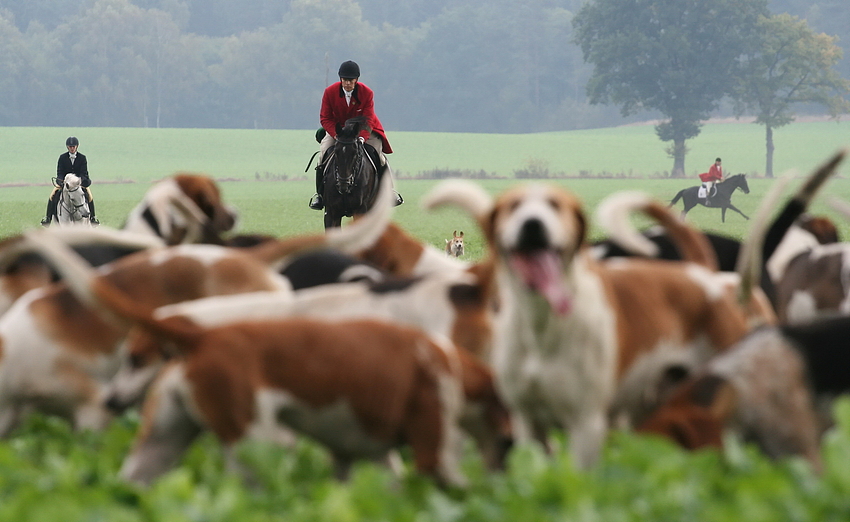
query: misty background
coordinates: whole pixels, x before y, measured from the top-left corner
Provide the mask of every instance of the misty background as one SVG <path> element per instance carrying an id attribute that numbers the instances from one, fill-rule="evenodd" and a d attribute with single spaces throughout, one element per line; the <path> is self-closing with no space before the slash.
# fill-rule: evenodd
<path id="1" fill-rule="evenodd" d="M 455 132 L 520 133 L 603 127 L 662 117 L 648 110 L 624 118 L 616 105 L 591 105 L 585 89 L 593 71 L 574 42 L 572 20 L 583 0 L 358 0 L 0 0 L 0 126 L 91 126 L 294 129 L 316 129 L 322 90 L 334 80 L 340 62 L 351 59 L 361 64 L 361 80 L 376 91 L 376 111 L 387 130 Z M 814 31 L 838 36 L 840 48 L 850 43 L 850 8 L 845 0 L 769 0 L 770 13 L 789 13 L 805 19 Z M 850 78 L 850 59 L 847 52 L 835 68 L 844 78 Z M 732 103 L 725 100 L 712 116 L 732 116 Z M 798 113 L 826 113 L 821 106 L 799 108 Z M 711 82 L 709 70 L 693 82 Z"/>

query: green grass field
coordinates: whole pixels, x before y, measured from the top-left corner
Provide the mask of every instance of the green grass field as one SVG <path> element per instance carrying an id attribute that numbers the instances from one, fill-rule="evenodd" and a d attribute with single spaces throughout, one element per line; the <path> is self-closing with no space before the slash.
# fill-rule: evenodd
<path id="1" fill-rule="evenodd" d="M 91 172 L 95 180 L 128 179 L 143 182 L 158 179 L 177 170 L 202 171 L 219 178 L 253 179 L 265 175 L 302 177 L 310 156 L 318 147 L 310 130 L 225 130 L 221 129 L 57 128 L 2 127 L 0 131 L 3 149 L 0 183 L 37 180 L 48 183 L 67 135 L 77 135 L 81 142 L 80 151 L 88 156 Z M 509 176 L 533 160 L 553 171 L 577 177 L 581 172 L 642 177 L 660 177 L 673 166 L 665 151 L 665 144 L 658 140 L 651 125 L 602 129 L 517 135 L 502 134 L 388 132 L 395 151 L 390 161 L 397 172 L 409 176 L 436 168 L 482 170 L 502 176 Z M 728 172 L 763 173 L 765 150 L 763 128 L 753 124 L 705 124 L 701 135 L 687 143 L 690 151 L 686 160 L 686 171 L 692 176 L 706 171 L 716 156 L 722 156 Z M 792 168 L 807 171 L 838 148 L 850 145 L 850 122 L 793 123 L 776 130 L 775 172 L 779 173 Z"/>
<path id="2" fill-rule="evenodd" d="M 224 196 L 242 212 L 241 231 L 289 235 L 321 229 L 321 213 L 308 210 L 306 202 L 313 191 L 312 173 L 303 173 L 308 160 L 317 147 L 310 131 L 266 130 L 95 128 L 86 129 L 7 127 L 0 129 L 5 156 L 0 169 L 0 235 L 11 235 L 37 223 L 43 214 L 51 176 L 66 136 L 73 134 L 81 139 L 81 152 L 87 154 L 99 216 L 103 223 L 120 227 L 129 210 L 139 201 L 151 182 L 180 170 L 205 172 L 223 181 Z M 514 183 L 513 172 L 533 163 L 576 178 L 581 174 L 618 176 L 611 179 L 566 179 L 554 181 L 575 191 L 591 210 L 606 194 L 625 189 L 641 189 L 667 201 L 680 189 L 696 184 L 696 173 L 706 170 L 717 154 L 723 157 L 728 172 L 761 173 L 764 161 L 763 129 L 755 124 L 707 124 L 700 136 L 689 142 L 688 171 L 695 175 L 685 180 L 664 179 L 664 173 L 672 166 L 651 126 L 633 126 L 605 129 L 521 135 L 391 132 L 390 137 L 397 152 L 389 158 L 400 178 L 396 184 L 407 203 L 396 211 L 396 219 L 416 236 L 438 246 L 457 229 L 464 229 L 475 254 L 475 233 L 472 223 L 456 211 L 424 216 L 418 207 L 419 198 L 436 182 L 409 179 L 426 170 L 441 169 L 484 171 L 507 179 L 481 182 L 487 189 L 495 193 Z M 805 174 L 840 147 L 850 145 L 850 122 L 795 123 L 776 131 L 776 173 L 794 168 Z M 747 225 L 738 215 L 729 215 L 725 225 L 720 224 L 719 211 L 698 207 L 689 217 L 698 226 L 742 237 Z M 772 180 L 750 179 L 751 195 L 737 194 L 732 200 L 746 213 L 751 215 Z M 827 192 L 850 200 L 850 185 L 837 178 Z M 825 212 L 822 203 L 814 207 L 815 212 Z M 44 184 L 38 187 L 10 184 Z M 838 173 L 849 171 L 845 164 Z"/>
<path id="3" fill-rule="evenodd" d="M 312 181 L 235 181 L 221 183 L 225 199 L 240 211 L 239 231 L 288 236 L 322 230 L 322 213 L 310 210 L 306 204 L 314 189 Z M 399 180 L 396 185 L 406 199 L 405 204 L 395 209 L 394 220 L 415 236 L 441 249 L 454 230 L 463 230 L 466 235 L 467 254 L 475 260 L 484 252 L 481 234 L 472 220 L 460 211 L 447 209 L 431 213 L 424 212 L 419 205 L 421 198 L 439 181 L 429 180 Z M 668 201 L 682 188 L 692 185 L 691 181 L 662 179 L 570 179 L 549 181 L 561 185 L 578 194 L 591 212 L 604 197 L 621 190 L 642 190 L 654 195 L 663 201 Z M 49 186 L 30 187 L 7 187 L 0 189 L 0 236 L 13 235 L 38 224 L 44 213 Z M 146 183 L 129 184 L 97 184 L 93 187 L 99 218 L 104 225 L 120 227 L 132 207 L 136 205 L 150 185 Z M 699 206 L 689 213 L 688 219 L 699 227 L 740 238 L 746 234 L 749 223 L 733 211 L 728 211 L 726 223 L 721 223 L 719 210 Z M 762 197 L 774 181 L 765 179 L 749 180 L 751 192 L 748 196 L 739 191 L 733 196 L 733 202 L 750 217 L 754 214 Z M 830 215 L 838 224 L 843 237 L 850 237 L 850 224 L 830 210 L 821 199 L 813 205 L 813 212 Z M 850 179 L 834 179 L 828 186 L 826 193 L 850 201 Z M 494 195 L 514 184 L 515 179 L 477 181 Z M 590 234 L 595 238 L 601 237 L 602 233 L 593 226 Z"/>

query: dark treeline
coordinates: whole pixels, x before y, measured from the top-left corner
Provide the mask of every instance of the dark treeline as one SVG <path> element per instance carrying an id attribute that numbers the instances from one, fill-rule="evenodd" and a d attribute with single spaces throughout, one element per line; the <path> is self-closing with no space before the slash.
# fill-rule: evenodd
<path id="1" fill-rule="evenodd" d="M 491 132 L 529 132 L 596 127 L 623 123 L 618 107 L 588 104 L 585 90 L 592 68 L 583 62 L 581 50 L 574 43 L 571 23 L 583 0 L 492 0 L 488 2 L 453 0 L 29 0 L 0 0 L 0 126 L 91 126 L 261 128 L 316 128 L 322 88 L 336 79 L 338 63 L 349 58 L 361 63 L 362 81 L 376 90 L 377 111 L 388 130 Z M 850 29 L 845 0 L 804 1 L 776 0 L 770 6 L 814 19 L 813 27 L 846 37 Z M 839 69 L 849 77 L 846 56 Z"/>

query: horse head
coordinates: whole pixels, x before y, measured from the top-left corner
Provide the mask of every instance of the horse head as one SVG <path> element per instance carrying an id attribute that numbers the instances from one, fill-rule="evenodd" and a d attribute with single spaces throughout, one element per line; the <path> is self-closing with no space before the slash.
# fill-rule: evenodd
<path id="1" fill-rule="evenodd" d="M 745 194 L 749 194 L 750 191 L 746 177 L 746 174 L 742 173 L 732 177 L 737 179 L 737 188 L 740 188 Z"/>
<path id="2" fill-rule="evenodd" d="M 335 180 L 338 191 L 342 194 L 349 194 L 356 183 L 356 179 L 361 169 L 365 151 L 363 142 L 357 138 L 363 130 L 370 130 L 364 116 L 358 116 L 347 120 L 337 136 L 334 149 L 335 169 Z"/>
<path id="3" fill-rule="evenodd" d="M 74 174 L 68 172 L 64 179 L 62 194 L 62 202 L 61 206 L 65 208 L 70 216 L 70 220 L 73 221 L 83 218 L 89 217 L 90 214 L 88 209 L 86 196 L 81 184 L 82 180 Z M 75 217 L 79 214 L 79 218 Z"/>
<path id="4" fill-rule="evenodd" d="M 80 178 L 74 174 L 68 172 L 64 179 L 64 190 L 70 191 L 74 191 L 80 188 L 81 182 Z"/>

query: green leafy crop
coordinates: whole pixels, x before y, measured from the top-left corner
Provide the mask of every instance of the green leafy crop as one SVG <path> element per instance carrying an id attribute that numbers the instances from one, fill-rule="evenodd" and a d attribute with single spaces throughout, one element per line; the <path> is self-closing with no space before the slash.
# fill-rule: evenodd
<path id="1" fill-rule="evenodd" d="M 334 479 L 330 457 L 320 446 L 303 439 L 290 449 L 259 442 L 244 442 L 238 452 L 247 477 L 226 471 L 220 448 L 212 436 L 201 437 L 179 465 L 147 490 L 123 483 L 116 477 L 123 458 L 131 446 L 137 422 L 132 416 L 116 420 L 105 433 L 75 433 L 62 421 L 36 416 L 0 446 L 0 521 L 32 522 L 61 521 L 177 521 L 244 522 L 277 521 L 487 521 L 718 521 L 850 521 L 850 398 L 841 398 L 835 405 L 836 426 L 824 437 L 823 456 L 826 464 L 823 476 L 815 476 L 801 459 L 771 462 L 754 448 L 730 438 L 724 452 L 685 452 L 663 439 L 612 432 L 599 465 L 590 472 L 577 471 L 565 449 L 548 456 L 538 445 L 514 447 L 504 473 L 488 472 L 470 444 L 462 467 L 472 483 L 466 491 L 444 491 L 413 472 L 405 451 L 406 472 L 399 478 L 379 465 L 365 462 L 357 464 L 347 484 Z M 567 445 L 563 435 L 556 434 L 559 448 Z"/>

